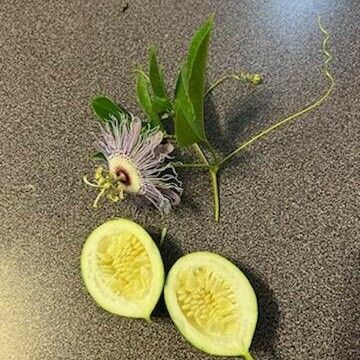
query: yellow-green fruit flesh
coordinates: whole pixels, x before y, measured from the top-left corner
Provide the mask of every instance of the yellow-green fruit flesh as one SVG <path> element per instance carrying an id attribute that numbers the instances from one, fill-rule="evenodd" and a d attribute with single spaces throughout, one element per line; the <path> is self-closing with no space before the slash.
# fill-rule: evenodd
<path id="1" fill-rule="evenodd" d="M 165 299 L 168 310 L 173 321 L 183 336 L 192 344 L 199 349 L 212 355 L 235 356 L 241 355 L 251 359 L 249 351 L 257 320 L 257 302 L 255 294 L 249 282 L 243 273 L 233 264 L 222 256 L 208 252 L 195 252 L 187 255 L 179 259 L 170 270 L 165 285 Z"/>
<path id="2" fill-rule="evenodd" d="M 128 317 L 149 319 L 162 291 L 164 280 L 164 272 L 163 263 L 157 247 L 148 233 L 139 225 L 127 219 L 114 219 L 102 224 L 90 234 L 83 247 L 81 258 L 81 267 L 83 279 L 87 290 L 99 306 L 112 313 Z"/>

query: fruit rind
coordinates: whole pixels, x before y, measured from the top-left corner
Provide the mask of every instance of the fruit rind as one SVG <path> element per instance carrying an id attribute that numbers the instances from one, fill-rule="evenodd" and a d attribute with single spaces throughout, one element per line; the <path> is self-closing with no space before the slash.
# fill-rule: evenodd
<path id="1" fill-rule="evenodd" d="M 164 281 L 164 269 L 162 259 L 158 249 L 151 237 L 141 226 L 132 221 L 127 219 L 118 218 L 109 220 L 93 230 L 84 243 L 81 256 L 81 272 L 83 280 L 88 291 L 97 304 L 102 308 L 111 313 L 122 316 L 138 318 L 143 318 L 150 321 L 150 316 L 162 292 Z M 127 300 L 119 296 L 113 298 L 110 290 L 99 286 L 99 282 L 96 277 L 94 270 L 95 253 L 100 240 L 105 237 L 122 232 L 129 232 L 135 236 L 141 243 L 144 247 L 150 259 L 152 270 L 152 278 L 149 293 L 139 302 Z"/>
<path id="2" fill-rule="evenodd" d="M 225 258 L 217 254 L 209 252 L 197 252 L 186 255 L 178 260 L 171 269 L 167 277 L 164 290 L 165 301 L 170 315 L 175 325 L 187 341 L 200 350 L 213 355 L 228 356 L 234 356 L 249 355 L 249 349 L 256 325 L 258 312 L 256 296 L 250 283 L 246 277 L 235 265 Z M 240 318 L 244 323 L 242 330 L 242 336 L 235 339 L 222 339 L 221 336 L 211 336 L 200 331 L 188 321 L 180 307 L 175 290 L 177 279 L 180 273 L 189 268 L 201 267 L 204 266 L 214 269 L 234 287 L 236 294 L 241 301 L 241 308 L 244 313 Z"/>

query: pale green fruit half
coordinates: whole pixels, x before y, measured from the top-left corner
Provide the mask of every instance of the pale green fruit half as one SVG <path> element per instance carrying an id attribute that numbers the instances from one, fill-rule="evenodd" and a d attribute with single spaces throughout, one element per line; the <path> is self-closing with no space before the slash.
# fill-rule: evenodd
<path id="1" fill-rule="evenodd" d="M 86 288 L 98 305 L 112 313 L 128 317 L 149 319 L 162 291 L 164 282 L 164 269 L 162 260 L 158 249 L 151 237 L 141 226 L 129 220 L 123 219 L 115 219 L 106 222 L 95 229 L 89 236 L 84 244 L 81 256 L 81 271 Z"/>
<path id="2" fill-rule="evenodd" d="M 249 350 L 256 325 L 258 312 L 256 296 L 253 289 L 245 275 L 233 264 L 222 256 L 208 252 L 195 252 L 182 257 L 174 264 L 169 273 L 166 281 L 164 293 L 167 308 L 173 321 L 180 332 L 189 342 L 197 348 L 209 354 L 228 356 L 242 356 L 246 359 L 252 359 Z"/>

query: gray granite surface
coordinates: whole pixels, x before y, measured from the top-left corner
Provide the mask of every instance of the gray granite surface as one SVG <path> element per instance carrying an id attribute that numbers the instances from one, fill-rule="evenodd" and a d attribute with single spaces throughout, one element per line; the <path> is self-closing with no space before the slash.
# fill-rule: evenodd
<path id="1" fill-rule="evenodd" d="M 126 104 L 138 115 L 134 91 L 133 67 L 145 63 L 148 44 L 157 44 L 170 84 L 174 82 L 179 62 L 184 55 L 191 35 L 210 13 L 216 13 L 216 26 L 213 36 L 209 69 L 209 81 L 234 69 L 244 69 L 264 73 L 265 83 L 254 92 L 230 82 L 215 92 L 207 105 L 207 121 L 212 140 L 220 152 L 226 152 L 258 130 L 280 118 L 299 109 L 319 96 L 328 85 L 320 70 L 323 58 L 320 50 L 321 36 L 316 24 L 316 15 L 322 14 L 324 26 L 332 32 L 333 71 L 338 85 L 325 105 L 255 144 L 226 168 L 221 177 L 222 216 L 219 225 L 213 222 L 207 173 L 181 171 L 185 190 L 182 204 L 168 219 L 169 235 L 161 249 L 167 269 L 180 255 L 197 250 L 215 251 L 231 259 L 249 276 L 259 300 L 260 319 L 251 350 L 257 360 L 359 359 L 359 134 L 360 4 L 357 0 L 297 1 L 205 0 L 153 1 L 129 0 L 128 8 L 122 12 L 125 2 L 116 0 L 81 1 L 39 0 L 2 0 L 0 6 L 0 166 L 0 360 L 81 359 L 87 360 L 138 359 L 213 359 L 189 346 L 175 330 L 161 301 L 151 324 L 113 316 L 97 307 L 85 290 L 79 274 L 79 258 L 84 240 L 92 229 L 113 216 L 133 217 L 131 207 L 105 205 L 97 210 L 92 209 L 93 192 L 82 185 L 81 178 L 92 171 L 93 164 L 88 159 L 97 125 L 88 106 L 90 98 L 98 94 L 106 94 Z M 156 214 L 146 211 L 133 218 L 157 237 L 163 221 Z"/>

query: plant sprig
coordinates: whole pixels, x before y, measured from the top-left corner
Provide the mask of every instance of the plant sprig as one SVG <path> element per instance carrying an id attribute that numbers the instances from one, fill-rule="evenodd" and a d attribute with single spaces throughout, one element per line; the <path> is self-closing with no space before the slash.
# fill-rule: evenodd
<path id="1" fill-rule="evenodd" d="M 205 97 L 226 80 L 237 80 L 253 86 L 262 85 L 263 79 L 261 75 L 242 71 L 224 76 L 211 85 L 206 90 L 206 72 L 209 44 L 215 17 L 211 16 L 197 31 L 191 40 L 186 59 L 179 71 L 173 98 L 169 97 L 165 86 L 164 75 L 157 58 L 155 48 L 151 47 L 149 53 L 149 62 L 148 73 L 140 69 L 136 70 L 137 82 L 137 96 L 138 102 L 147 116 L 151 127 L 158 127 L 165 133 L 165 137 L 173 139 L 177 147 L 193 149 L 199 159 L 200 163 L 184 163 L 180 161 L 173 162 L 174 167 L 187 168 L 195 170 L 205 170 L 209 172 L 212 187 L 214 214 L 215 222 L 219 221 L 220 211 L 220 205 L 218 179 L 219 170 L 223 168 L 235 155 L 276 129 L 320 106 L 330 95 L 335 85 L 335 81 L 330 72 L 329 65 L 332 58 L 327 48 L 330 35 L 322 26 L 319 16 L 317 20 L 319 28 L 323 34 L 322 51 L 326 58 L 324 63 L 323 72 L 330 84 L 328 88 L 320 98 L 293 114 L 277 121 L 243 143 L 223 158 L 215 151 L 207 137 L 204 122 L 204 103 Z M 92 106 L 97 116 L 104 122 L 111 116 L 116 118 L 128 116 L 128 112 L 121 106 L 104 97 L 97 97 L 92 101 Z M 101 154 L 96 154 L 96 158 L 101 158 Z M 169 127 L 169 122 L 174 124 Z"/>

